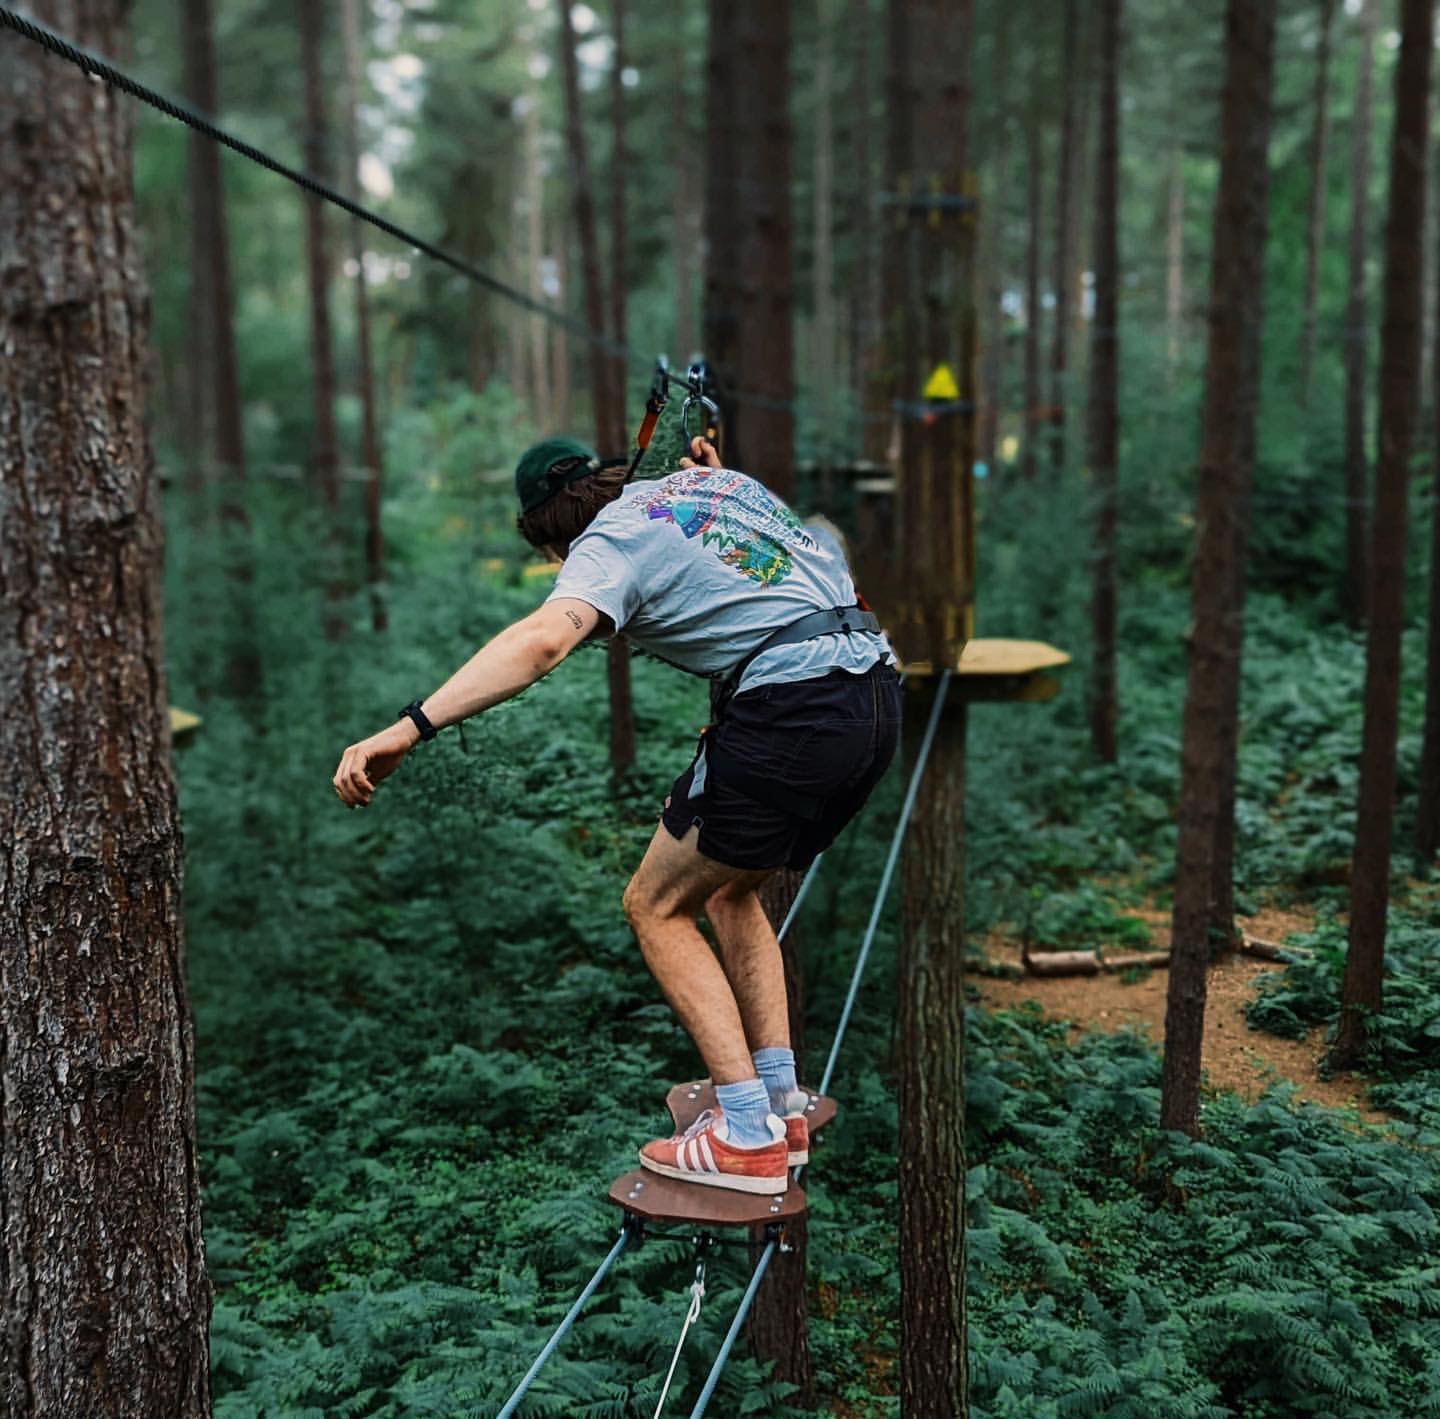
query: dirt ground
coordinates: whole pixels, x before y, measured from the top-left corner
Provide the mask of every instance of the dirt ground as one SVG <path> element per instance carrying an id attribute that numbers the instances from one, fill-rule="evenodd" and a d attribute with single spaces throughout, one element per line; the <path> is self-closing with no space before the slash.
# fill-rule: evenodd
<path id="1" fill-rule="evenodd" d="M 1202 1060 L 1210 1085 L 1231 1089 L 1252 1101 L 1277 1077 L 1294 1082 L 1302 1098 L 1329 1106 L 1354 1109 L 1362 1118 L 1382 1122 L 1386 1115 L 1364 1105 L 1366 1078 L 1360 1075 L 1321 1080 L 1317 1068 L 1326 1048 L 1322 1027 L 1315 1027 L 1304 1041 L 1288 1040 L 1250 1029 L 1243 1013 L 1260 977 L 1283 966 L 1236 953 L 1210 969 Z M 1147 971 L 1146 978 L 1128 985 L 1120 972 L 1075 977 L 1006 979 L 972 973 L 970 979 L 988 1008 L 1010 1008 L 1030 1000 L 1038 1001 L 1048 1016 L 1072 1020 L 1074 1038 L 1090 1027 L 1113 1033 L 1131 1027 L 1145 1032 L 1158 1044 L 1163 1041 L 1168 971 L 1164 968 Z M 1313 926 L 1313 918 L 1302 911 L 1266 909 L 1240 922 L 1247 934 L 1276 944 Z M 984 943 L 991 962 L 1021 966 L 1021 944 L 1001 930 L 988 935 Z M 1149 924 L 1154 950 L 1169 948 L 1169 911 L 1139 909 L 1126 913 Z"/>

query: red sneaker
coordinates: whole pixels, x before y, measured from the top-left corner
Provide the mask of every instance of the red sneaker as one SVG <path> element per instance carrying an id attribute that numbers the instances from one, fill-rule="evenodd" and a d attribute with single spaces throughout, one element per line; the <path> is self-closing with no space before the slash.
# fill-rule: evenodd
<path id="1" fill-rule="evenodd" d="M 791 1168 L 807 1165 L 809 1161 L 809 1126 L 807 1117 L 804 1113 L 784 1115 L 781 1121 L 784 1125 L 788 1152 L 787 1166 Z"/>
<path id="2" fill-rule="evenodd" d="M 785 1192 L 789 1183 L 787 1128 L 773 1113 L 768 1119 L 772 1142 L 759 1147 L 742 1148 L 730 1142 L 727 1122 L 717 1110 L 705 1110 L 684 1133 L 665 1140 L 655 1140 L 642 1147 L 639 1156 L 643 1166 L 661 1175 L 689 1182 L 758 1194 L 777 1194 Z"/>

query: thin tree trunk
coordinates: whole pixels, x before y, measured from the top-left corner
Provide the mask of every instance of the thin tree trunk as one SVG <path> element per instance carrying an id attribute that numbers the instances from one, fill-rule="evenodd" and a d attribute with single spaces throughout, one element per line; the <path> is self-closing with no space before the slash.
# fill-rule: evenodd
<path id="1" fill-rule="evenodd" d="M 1425 714 L 1419 775 L 1415 848 L 1417 861 L 1423 871 L 1432 864 L 1440 847 L 1440 439 L 1432 453 L 1431 561 L 1429 595 Z M 1436 379 L 1440 383 L 1440 349 L 1431 367 Z M 1435 409 L 1440 410 L 1440 389 L 1436 389 Z M 1440 311 L 1435 328 L 1440 332 Z"/>
<path id="2" fill-rule="evenodd" d="M 386 608 L 380 589 L 384 579 L 384 540 L 381 513 L 383 494 L 383 464 L 378 428 L 372 359 L 370 318 L 362 232 L 359 220 L 352 218 L 350 225 L 350 251 L 355 267 L 354 284 L 357 332 L 358 377 L 362 414 L 362 457 L 366 475 L 366 563 L 374 631 L 383 632 L 387 626 Z M 361 195 L 359 172 L 360 151 L 358 111 L 361 77 L 361 35 L 360 0 L 342 0 L 343 39 L 345 59 L 344 120 L 348 174 L 357 198 Z"/>
<path id="3" fill-rule="evenodd" d="M 626 182 L 627 154 L 623 73 L 625 62 L 625 0 L 612 0 L 613 59 L 611 92 L 612 126 L 612 190 L 611 194 L 612 260 L 610 299 L 610 323 L 612 339 L 623 345 L 627 338 L 628 257 L 626 215 Z M 607 645 L 607 673 L 610 715 L 610 754 L 612 773 L 616 779 L 622 778 L 635 761 L 636 739 L 629 643 L 617 634 Z M 612 364 L 610 435 L 614 455 L 628 450 L 629 438 L 625 418 L 626 362 L 624 355 L 617 353 Z"/>
<path id="4" fill-rule="evenodd" d="M 1071 260 L 1075 244 L 1072 233 L 1072 184 L 1075 174 L 1077 88 L 1076 79 L 1079 57 L 1077 50 L 1078 22 L 1078 0 L 1064 0 L 1062 31 L 1063 94 L 1060 150 L 1057 163 L 1057 192 L 1053 256 L 1054 322 L 1050 362 L 1051 394 L 1049 411 L 1051 461 L 1057 470 L 1063 469 L 1066 455 L 1066 392 L 1070 314 Z"/>
<path id="5" fill-rule="evenodd" d="M 1011 160 L 1011 123 L 1006 101 L 1011 62 L 1011 7 L 1003 6 L 997 18 L 994 90 L 995 126 L 993 173 L 982 228 L 982 278 L 986 283 L 987 330 L 983 342 L 983 401 L 979 431 L 979 458 L 990 471 L 995 471 L 1003 406 L 1007 347 L 1004 302 L 1008 249 L 1006 220 Z"/>
<path id="6" fill-rule="evenodd" d="M 1091 333 L 1089 463 L 1097 495 L 1096 547 L 1092 609 L 1094 656 L 1090 711 L 1092 744 L 1098 759 L 1109 764 L 1118 759 L 1116 560 L 1118 493 L 1119 404 L 1118 375 L 1119 347 L 1118 312 L 1119 253 L 1120 109 L 1119 97 L 1121 0 L 1103 0 L 1100 11 L 1101 106 L 1095 217 L 1095 315 Z"/>
<path id="7" fill-rule="evenodd" d="M 786 1251 L 775 1256 L 755 1300 L 746 1331 L 753 1355 L 762 1362 L 773 1362 L 772 1378 L 797 1386 L 788 1403 L 801 1408 L 815 1407 L 813 1363 L 809 1345 L 807 1278 L 808 1233 L 804 1216 L 785 1228 Z M 802 939 L 794 928 L 781 941 L 792 1049 L 800 1082 L 814 1084 L 805 1071 L 805 986 Z M 778 933 L 803 881 L 803 873 L 783 869 L 767 880 L 760 890 L 761 902 L 773 927 Z M 764 1245 L 763 1231 L 752 1235 L 752 1266 Z"/>
<path id="8" fill-rule="evenodd" d="M 5 788 L 0 793 L 0 1347 L 0 1410 L 10 1419 L 112 1419 L 115 1415 L 207 1419 L 211 1412 L 208 1327 L 213 1293 L 204 1262 L 195 1122 L 193 1029 L 186 977 L 181 891 L 182 841 L 171 765 L 160 584 L 160 491 L 145 424 L 147 295 L 133 222 L 129 104 L 25 42 L 0 44 L 0 243 L 6 274 L 0 301 L 0 713 Z M 35 0 L 30 12 L 88 49 L 124 60 L 129 45 L 119 0 Z"/>
<path id="9" fill-rule="evenodd" d="M 852 60 L 857 80 L 854 115 L 856 276 L 852 283 L 851 389 L 854 405 L 867 416 L 861 439 L 862 455 L 878 458 L 873 439 L 884 434 L 883 422 L 868 417 L 872 412 L 865 401 L 877 378 L 878 361 L 883 355 L 880 312 L 882 264 L 875 198 L 874 145 L 874 35 L 867 0 L 848 0 L 847 30 L 852 40 Z"/>
<path id="10" fill-rule="evenodd" d="M 1022 473 L 1027 480 L 1033 480 L 1038 470 L 1039 445 L 1045 412 L 1042 406 L 1040 334 L 1042 321 L 1040 280 L 1042 212 L 1041 199 L 1041 141 L 1039 120 L 1032 91 L 1030 112 L 1027 121 L 1027 232 L 1024 358 L 1025 404 Z"/>
<path id="11" fill-rule="evenodd" d="M 966 1360 L 963 927 L 965 702 L 953 684 L 918 797 L 905 851 L 897 1014 L 900 1129 L 898 1183 L 901 1293 L 900 1406 L 907 1419 L 956 1419 L 968 1413 Z M 955 372 L 962 408 L 904 423 L 897 486 L 898 562 L 905 570 L 892 620 L 906 659 L 927 659 L 935 668 L 959 665 L 973 605 L 972 472 L 974 454 L 975 226 L 957 215 L 945 216 L 916 207 L 908 214 L 903 269 L 908 274 L 895 359 L 902 390 L 920 386 L 924 374 L 944 361 Z M 902 157 L 895 171 L 911 193 L 954 199 L 966 192 L 973 26 L 971 0 L 890 0 L 893 94 L 901 103 L 892 113 L 892 149 Z M 912 764 L 939 680 L 926 677 L 907 708 L 904 757 Z"/>
<path id="12" fill-rule="evenodd" d="M 572 365 L 569 334 L 565 328 L 557 325 L 550 328 L 552 407 L 553 424 L 557 428 L 569 428 L 572 417 Z M 568 308 L 572 274 L 569 256 L 571 237 L 566 205 L 562 198 L 553 211 L 550 236 L 553 243 L 556 283 L 555 304 L 561 309 Z"/>
<path id="13" fill-rule="evenodd" d="M 1328 136 L 1329 67 L 1335 0 L 1319 0 L 1320 33 L 1317 58 L 1314 97 L 1314 123 L 1311 142 L 1311 189 L 1308 209 L 1306 267 L 1300 360 L 1300 402 L 1303 407 L 1309 404 L 1315 341 L 1320 259 L 1324 225 Z"/>
<path id="14" fill-rule="evenodd" d="M 1184 224 L 1185 210 L 1184 151 L 1178 146 L 1172 151 L 1167 197 L 1166 282 L 1166 319 L 1167 361 L 1172 384 L 1177 376 L 1182 353 L 1184 329 Z"/>
<path id="15" fill-rule="evenodd" d="M 1269 179 L 1268 156 L 1276 0 L 1228 0 L 1226 27 L 1226 82 L 1222 106 L 1220 183 L 1215 211 L 1210 326 L 1192 590 L 1192 617 L 1184 724 L 1171 964 L 1166 1013 L 1161 1126 L 1196 1134 L 1207 969 L 1212 953 L 1215 880 L 1230 875 L 1230 863 L 1217 863 L 1217 842 L 1236 751 L 1240 662 L 1243 644 L 1244 578 L 1260 372 L 1260 344 Z"/>
<path id="16" fill-rule="evenodd" d="M 1369 457 L 1366 431 L 1369 325 L 1366 266 L 1369 238 L 1369 196 L 1374 76 L 1374 43 L 1380 17 L 1379 0 L 1362 0 L 1360 57 L 1352 134 L 1351 169 L 1352 204 L 1348 264 L 1348 285 L 1344 345 L 1345 367 L 1345 495 L 1346 511 L 1345 562 L 1341 600 L 1347 618 L 1352 627 L 1362 624 L 1367 614 Z"/>
<path id="17" fill-rule="evenodd" d="M 1429 101 L 1435 11 L 1429 0 L 1401 0 L 1402 36 L 1396 79 L 1381 341 L 1380 413 L 1365 688 L 1365 717 L 1350 898 L 1349 944 L 1342 997 L 1343 1014 L 1330 1061 L 1350 1068 L 1361 1060 L 1367 1040 L 1367 1021 L 1381 1006 L 1395 788 L 1409 470 L 1418 407 Z"/>
<path id="18" fill-rule="evenodd" d="M 544 198 L 540 148 L 540 117 L 538 96 L 526 94 L 522 138 L 526 230 L 528 293 L 536 301 L 544 299 L 542 268 L 544 249 Z M 548 357 L 548 322 L 538 313 L 528 317 L 528 356 L 533 394 L 532 417 L 541 429 L 553 428 L 561 423 L 555 410 L 554 381 Z"/>
<path id="19" fill-rule="evenodd" d="M 324 201 L 307 193 L 305 203 L 314 392 L 314 426 L 311 456 L 312 472 L 330 509 L 339 507 L 339 457 L 334 408 L 335 380 L 332 332 L 328 300 L 330 268 Z M 330 170 L 322 56 L 324 25 L 324 0 L 300 0 L 298 8 L 305 108 L 304 159 L 308 173 L 319 179 L 328 180 Z"/>
<path id="20" fill-rule="evenodd" d="M 686 138 L 672 147 L 675 154 L 672 208 L 672 227 L 676 285 L 676 357 L 686 364 L 697 351 L 699 300 L 697 280 L 700 269 L 701 205 L 704 195 L 695 179 L 693 142 L 689 138 L 692 112 L 688 74 L 677 72 L 671 85 L 672 99 L 671 122 L 673 130 Z"/>
<path id="21" fill-rule="evenodd" d="M 786 500 L 794 497 L 793 360 L 794 285 L 791 234 L 790 9 L 764 0 L 711 0 L 707 116 L 706 264 L 703 344 L 717 379 L 726 421 L 724 461 L 742 468 L 749 458 L 768 487 Z M 745 389 L 764 397 L 746 400 Z"/>
<path id="22" fill-rule="evenodd" d="M 606 327 L 605 301 L 597 227 L 581 107 L 575 37 L 569 0 L 559 0 L 567 137 L 575 217 L 580 240 L 586 319 L 592 330 L 603 331 Z M 617 635 L 607 649 L 607 670 L 610 716 L 610 752 L 612 776 L 620 780 L 634 762 L 635 732 L 628 643 Z M 628 442 L 623 419 L 622 396 L 615 382 L 615 360 L 593 345 L 588 351 L 597 446 L 601 457 L 622 456 Z M 617 230 L 617 261 L 623 261 L 623 215 Z M 622 163 L 617 162 L 618 195 L 623 209 Z M 613 314 L 623 321 L 623 293 Z"/>
<path id="23" fill-rule="evenodd" d="M 822 456 L 832 461 L 836 451 L 831 445 L 835 410 L 832 395 L 838 358 L 837 343 L 839 331 L 836 310 L 833 229 L 834 145 L 834 120 L 831 96 L 834 83 L 834 34 L 828 0 L 815 0 L 816 15 L 815 68 L 815 124 L 813 162 L 813 267 L 810 377 L 812 386 L 812 403 L 818 417 Z"/>
<path id="24" fill-rule="evenodd" d="M 190 205 L 192 269 L 191 327 L 194 336 L 195 366 L 190 373 L 198 391 L 198 427 L 193 430 L 202 459 L 214 459 L 220 476 L 220 506 L 223 521 L 243 525 L 246 520 L 243 492 L 245 464 L 242 406 L 237 369 L 233 314 L 233 302 L 220 149 L 212 140 L 192 131 L 189 142 Z M 189 0 L 180 7 L 186 98 L 201 113 L 215 115 L 220 111 L 211 0 Z"/>

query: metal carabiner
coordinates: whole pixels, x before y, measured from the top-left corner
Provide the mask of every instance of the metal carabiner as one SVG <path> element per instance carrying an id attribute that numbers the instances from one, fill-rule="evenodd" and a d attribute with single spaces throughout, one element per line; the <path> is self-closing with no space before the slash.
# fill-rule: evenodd
<path id="1" fill-rule="evenodd" d="M 698 434 L 717 447 L 721 421 L 721 412 L 718 404 L 706 391 L 712 387 L 708 367 L 703 360 L 690 365 L 686 377 L 689 392 L 682 404 L 680 414 L 680 426 L 686 456 L 692 456 L 692 433 L 690 423 L 690 411 L 696 404 L 700 406 L 704 422 Z"/>

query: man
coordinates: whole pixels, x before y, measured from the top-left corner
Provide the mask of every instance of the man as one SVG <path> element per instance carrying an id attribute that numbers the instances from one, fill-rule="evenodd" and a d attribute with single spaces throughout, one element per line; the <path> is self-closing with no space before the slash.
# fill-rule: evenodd
<path id="1" fill-rule="evenodd" d="M 805 869 L 859 810 L 893 757 L 901 722 L 899 679 L 887 641 L 858 599 L 838 539 L 807 529 L 787 506 L 751 477 L 722 467 L 713 446 L 698 437 L 677 473 L 627 486 L 624 465 L 601 467 L 584 444 L 551 439 L 526 451 L 516 471 L 520 533 L 534 546 L 563 560 L 554 588 L 542 607 L 496 636 L 434 694 L 405 708 L 397 724 L 347 749 L 334 778 L 335 791 L 350 806 L 363 806 L 416 742 L 518 693 L 548 673 L 582 641 L 623 631 L 638 647 L 712 682 L 712 718 L 693 762 L 675 783 L 647 852 L 624 894 L 623 905 L 647 964 L 704 1058 L 720 1102 L 683 1135 L 651 1142 L 641 1150 L 642 1165 L 666 1176 L 758 1194 L 784 1191 L 789 1169 L 809 1159 L 804 1095 L 797 1087 L 780 948 L 756 892 L 778 868 Z M 701 914 L 709 919 L 719 944 L 719 959 L 696 927 Z"/>

